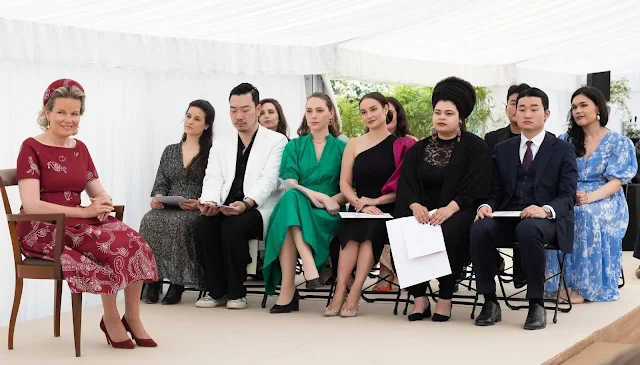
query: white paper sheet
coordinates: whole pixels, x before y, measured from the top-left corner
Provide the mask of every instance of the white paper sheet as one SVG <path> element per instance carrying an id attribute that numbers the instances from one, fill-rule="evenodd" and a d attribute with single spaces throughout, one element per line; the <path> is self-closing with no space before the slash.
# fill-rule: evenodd
<path id="1" fill-rule="evenodd" d="M 225 208 L 229 208 L 233 209 L 235 208 L 227 205 L 214 203 L 215 202 L 205 202 L 204 205 L 213 206 L 211 207 Z"/>
<path id="2" fill-rule="evenodd" d="M 279 178 L 279 181 L 281 185 L 285 190 L 286 191 L 293 189 L 300 191 L 302 193 L 313 203 L 313 199 L 309 196 L 307 192 L 298 185 L 295 185 L 290 183 L 283 179 Z"/>
<path id="3" fill-rule="evenodd" d="M 393 219 L 392 215 L 388 213 L 384 213 L 380 215 L 376 215 L 358 212 L 340 212 L 339 214 L 341 218 L 346 219 Z"/>
<path id="4" fill-rule="evenodd" d="M 164 205 L 173 205 L 178 206 L 178 203 L 185 202 L 187 202 L 187 199 L 181 196 L 163 196 L 161 197 L 154 197 L 153 199 Z"/>
<path id="5" fill-rule="evenodd" d="M 415 232 L 408 232 L 404 230 L 407 223 L 403 219 L 411 218 L 416 219 L 412 217 L 398 219 L 392 220 L 386 222 L 392 253 L 400 287 L 404 289 L 410 286 L 451 274 L 451 270 L 446 250 L 424 256 L 413 258 L 409 258 L 409 254 L 407 248 L 407 239 L 412 240 L 416 239 Z M 428 237 L 417 237 L 422 241 L 422 245 L 431 246 Z"/>
<path id="6" fill-rule="evenodd" d="M 444 239 L 441 226 L 434 226 L 427 224 L 421 224 L 413 217 L 399 218 L 402 222 L 402 230 L 409 260 L 441 252 L 446 250 Z"/>
<path id="7" fill-rule="evenodd" d="M 521 213 L 521 211 L 495 211 L 497 212 L 493 212 L 492 214 L 494 218 L 519 218 Z"/>

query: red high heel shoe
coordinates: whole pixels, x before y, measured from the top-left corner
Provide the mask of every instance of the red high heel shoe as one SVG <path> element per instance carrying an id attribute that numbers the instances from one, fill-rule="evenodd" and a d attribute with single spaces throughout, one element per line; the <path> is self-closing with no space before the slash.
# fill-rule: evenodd
<path id="1" fill-rule="evenodd" d="M 135 344 L 129 339 L 119 342 L 112 341 L 104 323 L 104 319 L 101 319 L 100 325 L 100 329 L 102 330 L 106 337 L 107 343 L 113 347 L 113 348 L 124 349 L 133 349 L 135 348 Z"/>
<path id="2" fill-rule="evenodd" d="M 131 335 L 136 344 L 141 347 L 157 347 L 157 343 L 152 339 L 151 338 L 147 339 L 142 339 L 136 338 L 135 334 L 133 333 L 124 316 L 122 318 L 122 322 L 125 328 Z"/>

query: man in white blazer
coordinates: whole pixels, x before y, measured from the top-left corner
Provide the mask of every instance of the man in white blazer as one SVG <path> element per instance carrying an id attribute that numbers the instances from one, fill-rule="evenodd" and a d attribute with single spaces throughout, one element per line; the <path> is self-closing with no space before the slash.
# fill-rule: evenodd
<path id="1" fill-rule="evenodd" d="M 209 308 L 225 305 L 230 309 L 243 309 L 247 307 L 246 292 L 244 285 L 247 275 L 246 267 L 251 261 L 248 242 L 252 239 L 263 239 L 270 215 L 280 196 L 277 189 L 282 154 L 287 141 L 286 137 L 281 134 L 260 126 L 257 119 L 260 112 L 259 91 L 250 84 L 244 83 L 232 89 L 229 99 L 231 119 L 238 133 L 236 138 L 229 138 L 216 140 L 211 148 L 199 206 L 201 214 L 194 227 L 194 241 L 198 260 L 204 271 L 206 290 L 209 294 L 196 302 L 196 307 Z"/>

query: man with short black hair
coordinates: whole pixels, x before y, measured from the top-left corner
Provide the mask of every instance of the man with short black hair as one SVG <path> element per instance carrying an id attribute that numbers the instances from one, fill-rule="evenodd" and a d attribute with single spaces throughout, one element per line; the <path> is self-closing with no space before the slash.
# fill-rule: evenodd
<path id="1" fill-rule="evenodd" d="M 529 301 L 529 311 L 523 328 L 531 330 L 546 328 L 546 315 L 543 299 L 545 276 L 546 244 L 557 242 L 563 252 L 570 253 L 573 247 L 574 221 L 573 208 L 576 200 L 577 180 L 576 154 L 571 144 L 559 139 L 544 130 L 545 122 L 550 114 L 548 97 L 541 89 L 532 88 L 521 92 L 517 99 L 517 122 L 522 131 L 520 138 L 512 138 L 495 146 L 494 155 L 494 173 L 491 191 L 488 200 L 477 209 L 476 222 L 471 226 L 470 242 L 471 256 L 477 280 L 477 292 L 484 295 L 484 305 L 475 322 L 477 326 L 489 326 L 501 321 L 501 310 L 496 298 L 495 271 L 496 264 L 494 248 L 516 241 L 521 249 L 521 262 L 527 278 L 527 297 Z M 520 211 L 519 218 L 492 218 L 495 211 Z"/>
<path id="2" fill-rule="evenodd" d="M 503 128 L 487 133 L 484 139 L 492 153 L 498 143 L 503 142 L 511 138 L 520 136 L 521 130 L 517 123 L 516 114 L 516 104 L 519 94 L 531 87 L 527 83 L 513 85 L 509 87 L 507 95 L 507 103 L 505 107 L 506 114 L 509 121 L 509 125 Z M 514 247 L 513 252 L 512 268 L 513 274 L 513 283 L 515 288 L 519 289 L 525 286 L 527 282 L 520 263 L 520 250 Z M 500 253 L 496 249 L 496 254 L 497 266 L 499 274 L 505 270 L 505 263 Z"/>
<path id="3" fill-rule="evenodd" d="M 208 294 L 196 302 L 196 307 L 211 308 L 225 305 L 230 309 L 243 309 L 247 307 L 245 282 L 247 275 L 246 267 L 251 261 L 248 242 L 252 239 L 263 239 L 270 215 L 280 196 L 277 189 L 282 154 L 288 139 L 281 134 L 260 126 L 258 120 L 260 110 L 258 90 L 252 84 L 242 83 L 232 90 L 229 98 L 231 119 L 237 131 L 237 138 L 217 139 L 211 149 L 202 191 L 198 206 L 202 214 L 195 223 L 194 238 L 197 258 L 205 274 L 205 288 Z"/>

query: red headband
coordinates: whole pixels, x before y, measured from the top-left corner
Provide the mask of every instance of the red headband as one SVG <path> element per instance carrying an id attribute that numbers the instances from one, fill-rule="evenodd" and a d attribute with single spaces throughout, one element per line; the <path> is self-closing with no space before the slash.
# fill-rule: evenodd
<path id="1" fill-rule="evenodd" d="M 49 99 L 51 94 L 57 89 L 64 86 L 75 86 L 79 88 L 83 93 L 84 91 L 83 87 L 80 84 L 74 80 L 70 79 L 60 79 L 51 83 L 46 90 L 43 97 L 43 105 L 46 105 Z"/>

